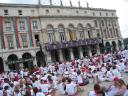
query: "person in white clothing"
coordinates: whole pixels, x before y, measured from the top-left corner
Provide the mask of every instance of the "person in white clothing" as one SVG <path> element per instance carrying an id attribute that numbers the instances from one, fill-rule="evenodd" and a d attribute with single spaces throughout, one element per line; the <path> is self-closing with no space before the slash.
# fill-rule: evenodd
<path id="1" fill-rule="evenodd" d="M 42 90 L 38 90 L 38 93 L 37 91 L 36 96 L 44 96 L 46 95 L 42 92 L 40 91 Z"/>
<path id="2" fill-rule="evenodd" d="M 118 70 L 117 68 L 116 70 L 116 66 L 113 66 L 113 70 L 112 71 L 114 78 L 116 77 L 121 78 L 121 74 Z"/>
<path id="3" fill-rule="evenodd" d="M 65 83 L 65 79 L 64 77 L 61 81 L 61 82 L 58 86 L 58 90 L 60 94 L 60 95 L 64 95 L 65 93 L 66 84 Z"/>
<path id="4" fill-rule="evenodd" d="M 108 81 L 113 81 L 114 77 L 112 74 L 112 71 L 111 73 L 110 68 L 107 68 L 106 79 Z"/>
<path id="5" fill-rule="evenodd" d="M 42 76 L 41 81 L 39 85 L 39 87 L 44 94 L 47 95 L 49 92 L 50 86 L 47 82 L 47 78 L 43 77 Z"/>
<path id="6" fill-rule="evenodd" d="M 97 96 L 97 93 L 101 91 L 101 88 L 99 84 L 95 84 L 94 87 L 94 91 L 90 91 L 88 96 Z"/>
<path id="7" fill-rule="evenodd" d="M 68 96 L 76 96 L 77 90 L 77 84 L 73 83 L 71 79 L 69 78 L 66 85 L 66 92 Z"/>

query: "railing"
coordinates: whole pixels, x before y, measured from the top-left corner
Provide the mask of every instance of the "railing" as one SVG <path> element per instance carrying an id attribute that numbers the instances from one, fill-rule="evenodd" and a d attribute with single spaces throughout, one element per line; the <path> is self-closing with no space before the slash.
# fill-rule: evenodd
<path id="1" fill-rule="evenodd" d="M 45 46 L 47 51 L 55 50 L 59 49 L 68 48 L 77 47 L 87 45 L 94 45 L 99 44 L 101 40 L 99 39 L 88 39 L 84 40 L 72 41 L 62 42 L 58 42 L 50 44 L 51 43 L 46 43 Z"/>

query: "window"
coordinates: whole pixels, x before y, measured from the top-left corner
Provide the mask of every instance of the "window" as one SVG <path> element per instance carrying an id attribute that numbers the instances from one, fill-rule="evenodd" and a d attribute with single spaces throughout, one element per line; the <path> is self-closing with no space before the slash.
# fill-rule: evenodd
<path id="1" fill-rule="evenodd" d="M 74 28 L 75 30 L 74 25 L 70 24 L 69 24 L 69 30 L 70 40 L 77 40 L 76 30 L 75 32 Z"/>
<path id="2" fill-rule="evenodd" d="M 80 11 L 76 11 L 77 15 L 79 12 Z"/>
<path id="3" fill-rule="evenodd" d="M 112 15 L 113 16 L 114 16 L 113 12 Z"/>
<path id="4" fill-rule="evenodd" d="M 5 31 L 7 32 L 11 31 L 11 22 L 9 21 L 5 21 Z"/>
<path id="5" fill-rule="evenodd" d="M 18 14 L 21 15 L 22 15 L 22 10 L 18 10 Z"/>
<path id="6" fill-rule="evenodd" d="M 108 20 L 108 25 L 111 26 L 111 22 L 112 21 Z"/>
<path id="7" fill-rule="evenodd" d="M 19 27 L 20 31 L 24 31 L 25 29 L 25 21 L 19 21 L 19 25 L 20 29 Z"/>
<path id="8" fill-rule="evenodd" d="M 100 11 L 100 16 L 102 16 L 101 12 Z"/>
<path id="9" fill-rule="evenodd" d="M 92 38 L 92 33 L 89 29 L 88 31 L 88 37 L 91 38 Z"/>
<path id="10" fill-rule="evenodd" d="M 35 15 L 35 10 L 31 10 L 31 14 L 34 15 Z"/>
<path id="11" fill-rule="evenodd" d="M 8 48 L 10 49 L 14 49 L 13 39 L 13 35 L 7 35 Z"/>
<path id="12" fill-rule="evenodd" d="M 47 15 L 49 12 L 49 10 L 46 10 Z"/>
<path id="13" fill-rule="evenodd" d="M 93 38 L 92 28 L 90 24 L 87 24 L 87 31 L 89 39 L 92 38 Z"/>
<path id="14" fill-rule="evenodd" d="M 106 13 L 106 16 L 108 16 L 108 13 Z"/>
<path id="15" fill-rule="evenodd" d="M 81 40 L 85 39 L 84 38 L 84 32 L 83 27 L 80 23 L 80 25 L 78 25 L 78 29 L 80 41 Z"/>
<path id="16" fill-rule="evenodd" d="M 115 29 L 116 35 L 117 37 L 121 37 L 119 35 L 118 29 Z"/>
<path id="17" fill-rule="evenodd" d="M 36 10 L 31 10 L 32 13 L 36 12 L 34 11 Z"/>
<path id="18" fill-rule="evenodd" d="M 115 26 L 117 26 L 116 21 L 117 20 L 113 20 L 114 27 Z"/>
<path id="19" fill-rule="evenodd" d="M 48 40 L 50 43 L 54 41 L 55 39 L 53 26 L 52 25 L 48 25 L 47 27 L 48 39 Z"/>
<path id="20" fill-rule="evenodd" d="M 60 39 L 62 42 L 66 40 L 65 35 L 65 30 L 63 26 L 61 25 L 59 25 L 58 30 L 60 35 Z"/>
<path id="21" fill-rule="evenodd" d="M 33 36 L 35 36 L 36 47 L 37 46 L 39 46 L 39 40 L 40 42 L 39 37 L 39 35 L 37 34 Z"/>
<path id="22" fill-rule="evenodd" d="M 87 12 L 88 11 L 84 11 L 85 15 Z"/>
<path id="23" fill-rule="evenodd" d="M 107 38 L 107 32 L 108 31 L 104 30 L 104 37 Z"/>
<path id="24" fill-rule="evenodd" d="M 35 29 L 33 30 L 38 29 L 38 23 L 35 19 L 33 22 L 32 20 L 32 28 Z"/>
<path id="25" fill-rule="evenodd" d="M 94 19 L 95 27 L 98 27 L 98 23 L 96 19 L 95 21 Z"/>
<path id="26" fill-rule="evenodd" d="M 110 32 L 106 32 L 108 33 L 108 38 L 110 38 L 111 37 Z"/>
<path id="27" fill-rule="evenodd" d="M 103 30 L 101 28 L 101 35 L 103 39 L 104 37 Z"/>
<path id="28" fill-rule="evenodd" d="M 93 16 L 95 16 L 95 13 L 93 11 Z"/>
<path id="29" fill-rule="evenodd" d="M 27 34 L 21 34 L 22 44 L 23 48 L 24 48 L 28 47 L 27 36 Z"/>
<path id="30" fill-rule="evenodd" d="M 109 29 L 109 30 L 111 37 L 112 38 L 113 38 L 113 34 L 112 29 Z"/>
<path id="31" fill-rule="evenodd" d="M 8 10 L 4 10 L 4 15 L 8 15 Z"/>
<path id="32" fill-rule="evenodd" d="M 57 10 L 57 13 L 60 13 L 60 10 Z"/>
<path id="33" fill-rule="evenodd" d="M 104 21 L 102 19 L 101 22 L 102 26 L 104 26 Z"/>
<path id="34" fill-rule="evenodd" d="M 99 31 L 99 29 L 96 29 L 97 37 L 101 37 Z"/>

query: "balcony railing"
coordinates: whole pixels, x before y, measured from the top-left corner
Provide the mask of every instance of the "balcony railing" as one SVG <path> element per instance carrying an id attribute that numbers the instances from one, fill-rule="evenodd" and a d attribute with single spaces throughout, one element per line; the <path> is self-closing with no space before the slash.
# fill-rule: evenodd
<path id="1" fill-rule="evenodd" d="M 81 46 L 90 45 L 94 45 L 99 44 L 100 40 L 99 42 L 100 39 L 88 39 L 84 40 L 72 41 L 63 42 L 59 42 L 53 43 L 52 44 L 50 43 L 46 43 L 45 46 L 48 51 L 60 49 L 67 48 L 77 47 Z"/>

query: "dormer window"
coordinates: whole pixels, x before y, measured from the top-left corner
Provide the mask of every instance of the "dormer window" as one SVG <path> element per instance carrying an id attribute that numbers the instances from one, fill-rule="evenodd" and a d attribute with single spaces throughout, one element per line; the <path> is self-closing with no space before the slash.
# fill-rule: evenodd
<path id="1" fill-rule="evenodd" d="M 60 10 L 57 10 L 57 13 L 60 13 Z"/>
<path id="2" fill-rule="evenodd" d="M 49 10 L 46 10 L 47 15 L 49 12 Z"/>
<path id="3" fill-rule="evenodd" d="M 8 15 L 8 10 L 4 10 L 4 15 Z"/>
<path id="4" fill-rule="evenodd" d="M 85 15 L 87 12 L 88 11 L 84 11 Z"/>
<path id="5" fill-rule="evenodd" d="M 80 11 L 76 11 L 77 15 L 79 12 Z"/>
<path id="6" fill-rule="evenodd" d="M 113 16 L 114 16 L 113 12 L 112 15 Z"/>
<path id="7" fill-rule="evenodd" d="M 108 16 L 108 13 L 106 13 L 106 16 Z"/>
<path id="8" fill-rule="evenodd" d="M 95 16 L 95 13 L 93 11 L 93 16 Z"/>
<path id="9" fill-rule="evenodd" d="M 102 13 L 100 11 L 100 16 L 102 16 Z"/>
<path id="10" fill-rule="evenodd" d="M 21 15 L 22 15 L 22 10 L 18 10 L 18 14 Z"/>

